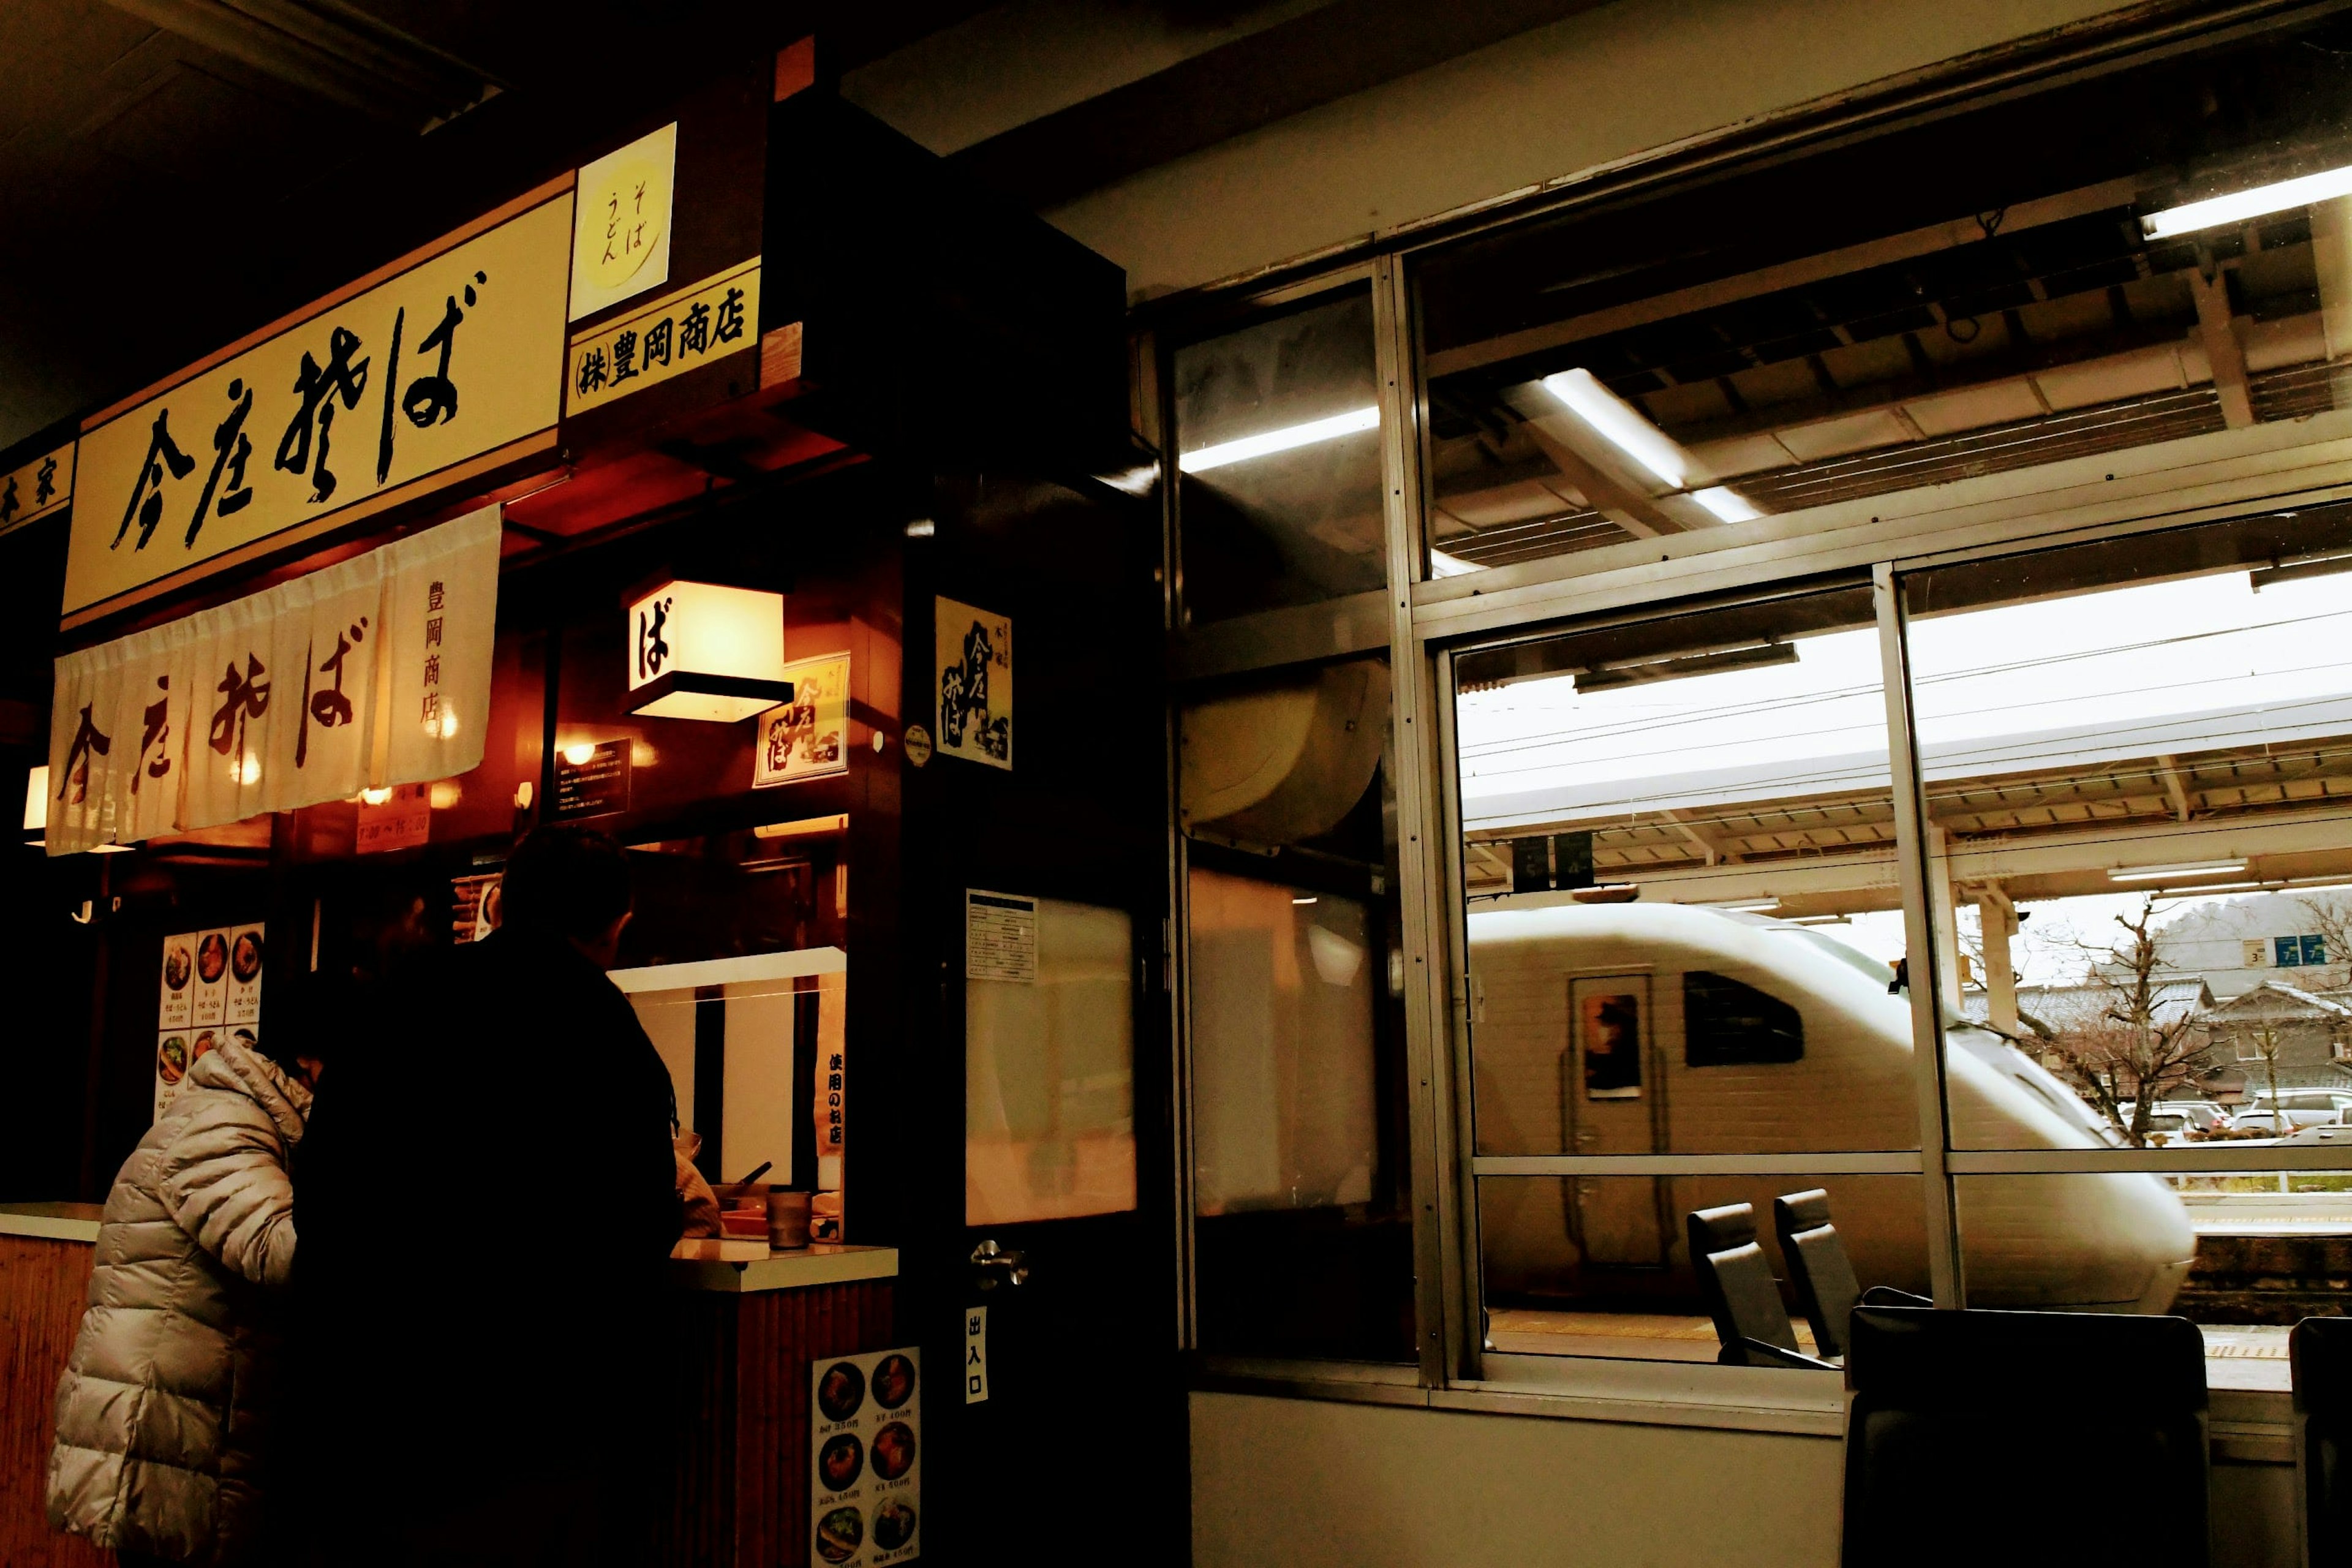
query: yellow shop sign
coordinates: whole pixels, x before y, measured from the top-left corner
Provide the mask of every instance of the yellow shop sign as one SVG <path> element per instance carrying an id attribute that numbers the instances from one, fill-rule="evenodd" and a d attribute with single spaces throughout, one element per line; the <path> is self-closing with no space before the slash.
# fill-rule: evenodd
<path id="1" fill-rule="evenodd" d="M 597 407 L 753 344 L 759 339 L 760 260 L 757 257 L 723 273 L 664 298 L 628 316 L 571 340 L 567 412 L 574 415 Z"/>
<path id="2" fill-rule="evenodd" d="M 71 441 L 0 477 L 0 535 L 57 511 L 70 503 L 73 495 L 76 458 L 75 445 Z"/>
<path id="3" fill-rule="evenodd" d="M 243 547 L 342 512 L 555 426 L 559 415 L 571 245 L 572 195 L 566 189 L 358 290 L 331 298 L 254 344 L 195 367 L 162 391 L 98 417 L 84 427 L 63 610 L 69 615 Z"/>

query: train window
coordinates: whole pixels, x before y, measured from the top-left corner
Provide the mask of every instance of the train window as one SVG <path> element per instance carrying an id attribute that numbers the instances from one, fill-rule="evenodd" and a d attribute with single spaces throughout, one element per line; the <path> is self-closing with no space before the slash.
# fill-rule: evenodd
<path id="1" fill-rule="evenodd" d="M 1172 370 L 1181 568 L 1180 613 L 1187 625 L 1381 589 L 1386 582 L 1374 330 L 1370 289 L 1360 286 L 1327 294 L 1237 330 L 1176 348 Z"/>
<path id="2" fill-rule="evenodd" d="M 1686 971 L 1683 977 L 1685 1064 L 1692 1068 L 1799 1061 L 1804 1055 L 1803 1022 L 1799 1008 L 1739 981 L 1707 971 Z"/>

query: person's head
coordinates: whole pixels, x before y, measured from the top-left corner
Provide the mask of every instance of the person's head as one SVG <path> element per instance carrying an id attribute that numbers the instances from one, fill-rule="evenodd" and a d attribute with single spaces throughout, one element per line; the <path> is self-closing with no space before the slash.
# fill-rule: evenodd
<path id="1" fill-rule="evenodd" d="M 625 851 L 609 836 L 584 828 L 550 825 L 532 829 L 517 845 L 508 859 L 500 887 L 501 930 L 560 937 L 605 969 L 615 963 L 621 933 L 630 919 L 632 900 Z"/>
<path id="2" fill-rule="evenodd" d="M 243 1040 L 291 1076 L 316 1089 L 327 1060 L 335 1051 L 338 1031 L 350 1026 L 354 987 L 348 976 L 322 971 L 291 973 L 271 979 L 259 1040 Z M 232 1031 L 233 1039 L 246 1031 Z"/>

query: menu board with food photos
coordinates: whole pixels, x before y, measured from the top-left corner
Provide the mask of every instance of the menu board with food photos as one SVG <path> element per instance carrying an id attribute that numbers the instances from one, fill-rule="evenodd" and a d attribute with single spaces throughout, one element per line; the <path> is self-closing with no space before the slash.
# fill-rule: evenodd
<path id="1" fill-rule="evenodd" d="M 159 1121 L 177 1096 L 188 1072 L 202 1057 L 231 1040 L 250 1047 L 257 1044 L 265 927 L 257 923 L 168 935 L 163 944 L 152 1116 Z"/>
<path id="2" fill-rule="evenodd" d="M 814 1362 L 812 1370 L 812 1562 L 838 1568 L 872 1568 L 915 1560 L 919 1554 L 920 1404 L 919 1349 L 908 1348 Z"/>

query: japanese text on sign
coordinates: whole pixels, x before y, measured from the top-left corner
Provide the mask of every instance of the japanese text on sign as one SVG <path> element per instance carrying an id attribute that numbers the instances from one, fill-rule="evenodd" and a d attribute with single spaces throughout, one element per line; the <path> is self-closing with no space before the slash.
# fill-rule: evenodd
<path id="1" fill-rule="evenodd" d="M 1037 943 L 1037 901 L 1034 898 L 967 889 L 966 947 L 966 979 L 1035 984 L 1038 973 Z"/>
<path id="2" fill-rule="evenodd" d="M 755 343 L 758 337 L 761 268 L 758 258 L 657 301 L 625 320 L 572 340 L 566 393 L 568 413 L 575 414 L 606 404 Z"/>
<path id="3" fill-rule="evenodd" d="M 53 855 L 211 826 L 386 787 L 450 777 L 477 766 L 482 754 L 495 621 L 500 520 L 495 506 L 275 587 L 60 658 L 56 663 L 50 747 L 52 794 L 45 833 Z"/>
<path id="4" fill-rule="evenodd" d="M 572 201 L 566 193 L 330 308 L 84 432 L 64 607 L 68 614 L 552 426 L 561 397 L 548 373 L 560 357 Z"/>
<path id="5" fill-rule="evenodd" d="M 580 168 L 577 180 L 578 205 L 573 240 L 569 320 L 579 319 L 668 281 L 677 127 L 675 121 Z"/>
<path id="6" fill-rule="evenodd" d="M 0 478 L 0 535 L 61 510 L 72 501 L 77 447 L 70 442 L 29 461 Z"/>

